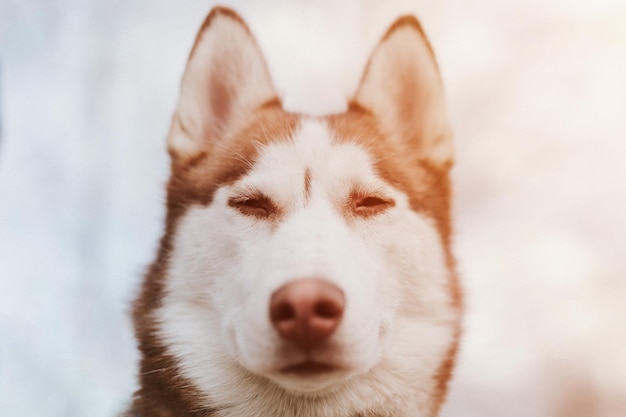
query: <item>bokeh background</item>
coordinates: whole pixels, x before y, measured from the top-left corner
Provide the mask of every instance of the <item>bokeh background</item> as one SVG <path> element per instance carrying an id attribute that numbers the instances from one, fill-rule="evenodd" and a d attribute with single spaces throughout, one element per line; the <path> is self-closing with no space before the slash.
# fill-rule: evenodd
<path id="1" fill-rule="evenodd" d="M 625 417 L 626 405 L 626 3 L 622 0 L 492 0 L 372 1 L 239 0 L 221 2 L 235 6 L 249 22 L 267 56 L 275 82 L 288 109 L 313 113 L 340 111 L 355 88 L 369 51 L 394 17 L 409 11 L 418 14 L 437 52 L 445 80 L 458 151 L 455 178 L 456 251 L 467 297 L 466 332 L 444 417 Z M 137 357 L 128 312 L 142 273 L 154 254 L 163 216 L 163 185 L 168 175 L 165 140 L 181 74 L 196 31 L 213 3 L 205 0 L 0 0 L 0 415 L 10 417 L 106 417 L 123 409 L 133 390 Z"/>

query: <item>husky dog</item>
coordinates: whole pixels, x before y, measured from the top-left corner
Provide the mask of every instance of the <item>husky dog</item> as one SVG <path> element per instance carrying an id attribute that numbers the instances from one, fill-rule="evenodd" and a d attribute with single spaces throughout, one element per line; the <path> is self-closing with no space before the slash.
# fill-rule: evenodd
<path id="1" fill-rule="evenodd" d="M 285 112 L 273 87 L 266 63 L 251 31 L 236 13 L 226 8 L 214 8 L 199 31 L 182 80 L 180 96 L 167 141 L 172 171 L 167 187 L 167 218 L 157 257 L 149 269 L 134 307 L 134 321 L 141 357 L 139 388 L 127 415 L 142 417 L 385 417 L 432 417 L 438 414 L 452 370 L 460 332 L 461 296 L 451 251 L 450 180 L 453 152 L 440 74 L 430 46 L 416 18 L 408 16 L 397 19 L 373 51 L 356 92 L 344 113 L 317 117 Z"/>

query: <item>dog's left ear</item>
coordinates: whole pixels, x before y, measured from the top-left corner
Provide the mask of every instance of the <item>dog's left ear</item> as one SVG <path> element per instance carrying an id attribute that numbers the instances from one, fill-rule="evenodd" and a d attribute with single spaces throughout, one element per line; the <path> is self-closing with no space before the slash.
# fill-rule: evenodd
<path id="1" fill-rule="evenodd" d="M 382 131 L 409 153 L 417 153 L 419 159 L 427 161 L 437 167 L 446 168 L 453 164 L 453 145 L 445 107 L 445 100 L 441 77 L 432 49 L 417 19 L 412 16 L 406 16 L 397 20 L 390 28 L 372 54 L 354 99 L 356 103 L 374 113 L 380 121 Z"/>
<path id="2" fill-rule="evenodd" d="M 209 151 L 216 146 L 226 147 L 233 128 L 241 125 L 242 118 L 249 117 L 259 106 L 277 97 L 264 59 L 257 42 L 242 18 L 232 10 L 222 7 L 215 7 L 208 16 L 198 34 L 187 64 L 182 80 L 179 100 L 168 139 L 168 148 L 173 157 L 185 161 L 204 151 Z"/>

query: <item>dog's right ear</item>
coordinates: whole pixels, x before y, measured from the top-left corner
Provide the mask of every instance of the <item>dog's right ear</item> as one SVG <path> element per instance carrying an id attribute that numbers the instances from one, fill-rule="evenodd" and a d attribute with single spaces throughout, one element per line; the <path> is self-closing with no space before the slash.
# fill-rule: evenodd
<path id="1" fill-rule="evenodd" d="M 257 43 L 244 21 L 232 10 L 217 6 L 211 11 L 198 33 L 183 76 L 179 100 L 168 138 L 168 148 L 171 155 L 184 161 L 192 158 L 212 145 L 227 138 L 231 130 L 241 118 L 248 116 L 260 105 L 275 98 L 276 96 L 266 64 Z"/>

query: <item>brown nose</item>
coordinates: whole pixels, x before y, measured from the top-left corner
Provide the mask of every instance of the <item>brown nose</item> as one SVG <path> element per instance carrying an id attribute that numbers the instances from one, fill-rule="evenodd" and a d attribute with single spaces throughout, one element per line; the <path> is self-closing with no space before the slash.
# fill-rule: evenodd
<path id="1" fill-rule="evenodd" d="M 302 349 L 309 350 L 324 341 L 333 333 L 340 323 L 345 306 L 345 298 L 342 290 L 336 286 L 324 280 L 318 279 L 303 279 L 288 283 L 280 288 L 271 296 L 270 305 L 270 320 L 282 338 L 292 342 Z"/>

